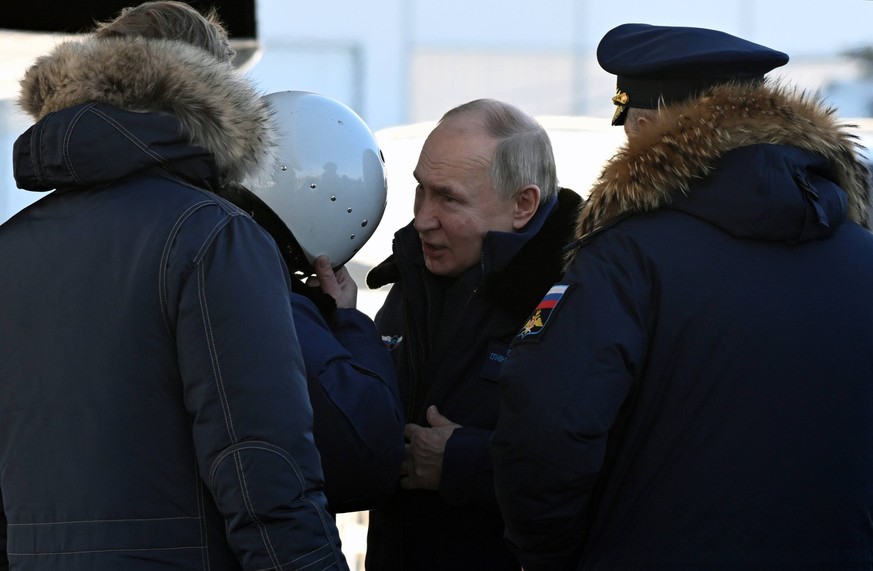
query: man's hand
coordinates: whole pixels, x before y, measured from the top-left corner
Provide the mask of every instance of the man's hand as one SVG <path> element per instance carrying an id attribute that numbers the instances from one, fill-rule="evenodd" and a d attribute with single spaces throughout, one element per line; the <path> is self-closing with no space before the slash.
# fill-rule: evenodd
<path id="1" fill-rule="evenodd" d="M 356 308 L 357 286 L 344 265 L 334 271 L 327 256 L 319 256 L 315 261 L 316 277 L 307 279 L 307 285 L 311 287 L 320 287 L 322 291 L 335 299 L 338 308 Z"/>
<path id="2" fill-rule="evenodd" d="M 422 489 L 439 490 L 445 446 L 453 431 L 460 426 L 439 413 L 436 406 L 431 405 L 426 412 L 426 417 L 430 427 L 424 427 L 411 423 L 406 425 L 404 432 L 407 444 L 404 462 L 401 467 L 401 487 L 405 489 Z"/>

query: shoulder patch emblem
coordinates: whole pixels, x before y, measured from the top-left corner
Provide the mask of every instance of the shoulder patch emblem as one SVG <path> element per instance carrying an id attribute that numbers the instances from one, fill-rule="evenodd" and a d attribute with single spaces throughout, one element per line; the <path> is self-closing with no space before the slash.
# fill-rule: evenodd
<path id="1" fill-rule="evenodd" d="M 558 304 L 569 287 L 567 284 L 555 284 L 547 293 L 537 306 L 525 324 L 517 335 L 515 340 L 530 340 L 541 334 Z"/>
<path id="2" fill-rule="evenodd" d="M 384 344 L 389 351 L 393 351 L 402 340 L 403 336 L 402 335 L 382 335 L 381 338 Z"/>

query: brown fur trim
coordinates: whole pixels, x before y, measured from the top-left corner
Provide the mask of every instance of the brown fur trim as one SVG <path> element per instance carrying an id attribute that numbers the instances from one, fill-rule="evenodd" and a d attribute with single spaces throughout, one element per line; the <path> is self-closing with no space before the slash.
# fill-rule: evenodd
<path id="1" fill-rule="evenodd" d="M 206 51 L 186 43 L 161 39 L 89 37 L 81 41 L 60 43 L 50 54 L 37 59 L 21 81 L 19 106 L 37 120 L 52 112 L 80 104 L 94 101 L 133 111 L 155 111 L 172 113 L 180 119 L 191 134 L 192 143 L 206 148 L 212 152 L 225 180 L 238 182 L 249 176 L 259 176 L 272 164 L 275 135 L 270 108 L 247 80 L 228 63 L 219 61 Z"/>
<path id="2" fill-rule="evenodd" d="M 818 95 L 812 95 L 765 82 L 755 87 L 728 84 L 715 87 L 698 99 L 662 110 L 645 133 L 628 141 L 605 166 L 577 220 L 577 237 L 584 238 L 596 233 L 628 214 L 651 211 L 670 203 L 673 192 L 687 193 L 692 180 L 708 176 L 718 159 L 728 151 L 745 146 L 764 143 L 790 145 L 822 155 L 834 165 L 838 184 L 849 194 L 849 219 L 867 227 L 867 205 L 870 189 L 867 169 L 858 158 L 859 148 L 857 137 L 848 131 L 851 125 L 840 124 L 833 109 L 826 106 Z"/>

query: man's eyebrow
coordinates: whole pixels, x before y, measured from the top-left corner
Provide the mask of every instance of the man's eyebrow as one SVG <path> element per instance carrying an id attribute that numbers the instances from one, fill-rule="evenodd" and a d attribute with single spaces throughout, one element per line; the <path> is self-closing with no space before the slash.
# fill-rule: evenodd
<path id="1" fill-rule="evenodd" d="M 455 190 L 451 186 L 431 184 L 427 186 L 430 190 L 439 194 L 449 194 L 455 196 L 456 194 Z M 412 174 L 418 184 L 423 187 L 426 185 L 422 182 L 415 170 Z"/>

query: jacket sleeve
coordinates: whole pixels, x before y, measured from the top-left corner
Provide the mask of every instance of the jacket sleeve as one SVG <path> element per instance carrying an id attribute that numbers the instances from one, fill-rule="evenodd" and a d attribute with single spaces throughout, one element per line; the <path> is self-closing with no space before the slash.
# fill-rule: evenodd
<path id="1" fill-rule="evenodd" d="M 303 361 L 293 323 L 289 293 L 290 281 L 274 242 L 252 219 L 240 214 L 213 215 L 218 208 L 205 207 L 194 213 L 178 234 L 166 265 L 167 306 L 172 306 L 173 319 L 169 323 L 176 336 L 184 402 L 193 423 L 193 436 L 200 473 L 225 521 L 227 541 L 244 569 L 347 569 L 334 522 L 326 510 L 319 457 L 312 438 L 312 412 L 306 388 Z"/>
<path id="2" fill-rule="evenodd" d="M 389 354 L 371 319 L 356 309 L 337 309 L 331 316 L 329 325 L 311 301 L 301 295 L 291 294 L 294 320 L 306 367 L 309 392 L 314 412 L 314 437 L 320 452 L 329 507 L 332 512 L 362 511 L 378 507 L 390 494 L 396 486 L 404 453 L 403 422 L 394 367 Z"/>
<path id="3" fill-rule="evenodd" d="M 2 490 L 0 490 L 0 571 L 8 571 L 9 565 L 7 554 L 7 519 L 5 514 L 5 510 L 2 498 Z"/>
<path id="4" fill-rule="evenodd" d="M 493 482 L 493 470 L 490 446 L 492 431 L 468 426 L 463 426 L 454 431 L 446 444 L 440 483 L 440 495 L 449 504 L 458 506 L 467 504 L 498 511 Z"/>
<path id="5" fill-rule="evenodd" d="M 525 329 L 516 338 L 501 373 L 501 412 L 492 442 L 497 498 L 506 523 L 506 538 L 527 571 L 577 569 L 582 548 L 593 487 L 602 468 L 608 436 L 619 411 L 645 358 L 647 281 L 635 264 L 633 253 L 619 249 L 610 252 L 591 244 L 578 253 L 563 280 L 567 290 L 552 288 L 551 300 L 541 302 Z M 557 304 L 549 308 L 557 295 Z"/>

